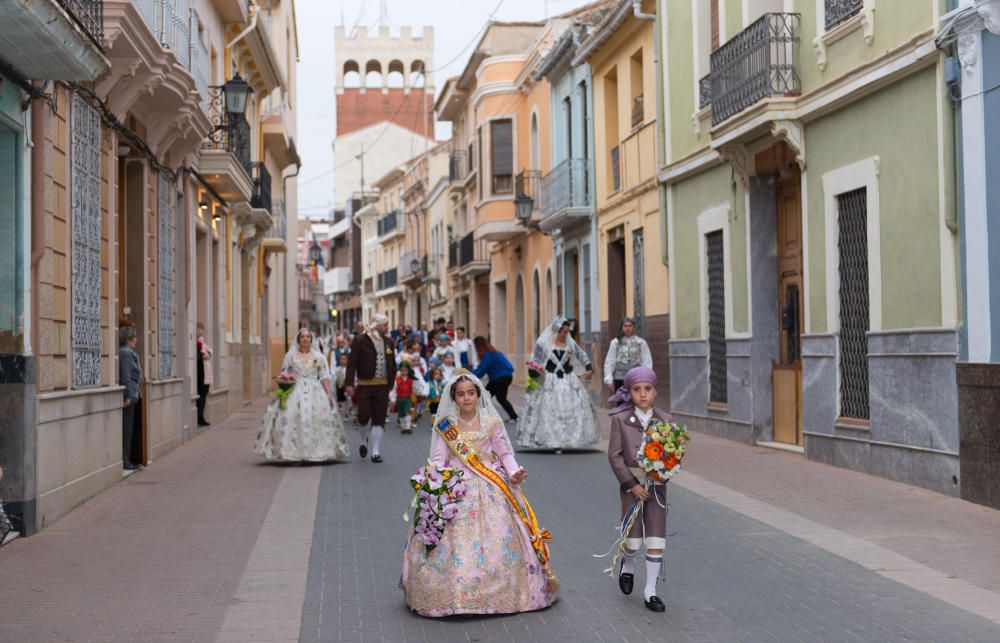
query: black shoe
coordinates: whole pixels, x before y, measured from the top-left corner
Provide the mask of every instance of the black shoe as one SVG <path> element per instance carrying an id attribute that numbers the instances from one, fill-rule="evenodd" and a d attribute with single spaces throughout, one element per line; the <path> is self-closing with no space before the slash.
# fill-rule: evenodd
<path id="1" fill-rule="evenodd" d="M 123 469 L 128 470 L 138 470 L 141 468 L 137 465 L 133 464 L 129 462 L 123 462 Z"/>
<path id="2" fill-rule="evenodd" d="M 202 427 L 206 427 L 211 425 L 208 421 L 203 419 L 199 419 L 198 422 L 198 426 Z"/>
<path id="3" fill-rule="evenodd" d="M 645 607 L 651 611 L 658 612 L 665 612 L 665 604 L 658 597 L 654 595 L 647 600 L 645 600 Z"/>
<path id="4" fill-rule="evenodd" d="M 362 459 L 366 458 L 368 453 L 368 449 L 366 444 L 361 444 L 359 448 L 359 452 L 360 456 Z"/>
<path id="5" fill-rule="evenodd" d="M 377 454 L 371 456 L 371 461 L 374 463 L 382 463 L 383 459 L 381 455 Z"/>
<path id="6" fill-rule="evenodd" d="M 619 586 L 621 590 L 625 595 L 629 595 L 632 593 L 634 586 L 634 573 L 625 573 L 621 571 L 623 569 L 624 559 L 620 566 L 620 571 L 618 579 Z"/>
<path id="7" fill-rule="evenodd" d="M 404 429 L 400 432 L 403 434 L 412 434 L 414 430 L 410 429 Z"/>

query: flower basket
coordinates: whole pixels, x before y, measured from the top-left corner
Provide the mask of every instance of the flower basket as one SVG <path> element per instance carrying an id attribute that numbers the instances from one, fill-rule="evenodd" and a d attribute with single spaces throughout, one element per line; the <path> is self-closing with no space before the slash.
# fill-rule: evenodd
<path id="1" fill-rule="evenodd" d="M 636 456 L 637 463 L 650 479 L 656 482 L 665 482 L 678 473 L 681 469 L 681 462 L 685 454 L 690 437 L 684 426 L 670 422 L 664 422 L 654 417 L 650 422 L 645 432 Z"/>
<path id="2" fill-rule="evenodd" d="M 414 498 L 410 505 L 414 510 L 414 535 L 425 547 L 425 552 L 430 553 L 440 542 L 446 526 L 457 516 L 458 502 L 467 494 L 467 487 L 463 479 L 463 471 L 450 468 L 441 468 L 428 464 L 417 470 L 410 480 L 410 484 L 414 491 Z M 409 516 L 408 511 L 403 518 L 408 520 Z"/>

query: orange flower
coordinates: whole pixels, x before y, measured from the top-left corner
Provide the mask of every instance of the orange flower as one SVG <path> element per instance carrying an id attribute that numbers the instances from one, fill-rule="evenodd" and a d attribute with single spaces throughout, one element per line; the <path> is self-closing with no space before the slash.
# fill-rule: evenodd
<path id="1" fill-rule="evenodd" d="M 644 451 L 646 456 L 654 461 L 661 458 L 663 451 L 660 444 L 653 442 L 649 442 L 645 447 Z"/>
<path id="2" fill-rule="evenodd" d="M 664 459 L 664 463 L 668 470 L 673 469 L 679 462 L 675 455 L 671 454 Z"/>

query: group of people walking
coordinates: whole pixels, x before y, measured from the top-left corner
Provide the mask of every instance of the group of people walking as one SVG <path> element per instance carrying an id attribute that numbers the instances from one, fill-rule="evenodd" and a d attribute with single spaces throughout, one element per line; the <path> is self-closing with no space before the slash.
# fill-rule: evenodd
<path id="1" fill-rule="evenodd" d="M 584 382 L 594 371 L 590 356 L 573 340 L 571 323 L 560 315 L 537 339 L 528 368 L 535 385 L 530 386 L 521 416 L 506 397 L 516 370 L 510 360 L 485 338 L 439 336 L 429 365 L 418 342 L 411 340 L 398 345 L 389 333 L 387 317 L 377 314 L 349 345 L 338 340 L 334 371 L 308 329 L 301 329 L 285 357 L 278 380 L 285 391 L 266 409 L 254 451 L 270 460 L 309 462 L 343 461 L 350 455 L 339 405 L 352 400 L 361 434 L 358 455 L 379 464 L 390 404 L 395 404 L 403 433 L 413 432 L 412 418 L 427 404 L 433 417 L 429 464 L 418 476 L 438 477 L 437 494 L 451 476 L 460 476 L 461 493 L 449 491 L 448 508 L 438 514 L 420 504 L 415 516 L 424 522 L 410 530 L 402 565 L 401 584 L 409 607 L 423 616 L 511 613 L 546 608 L 558 598 L 559 585 L 548 558 L 549 533 L 541 527 L 520 487 L 528 474 L 515 457 L 514 442 L 522 449 L 560 450 L 588 448 L 601 438 L 595 409 Z M 654 407 L 656 380 L 647 343 L 635 335 L 635 323 L 626 318 L 605 359 L 604 380 L 619 406 L 614 412 L 608 458 L 620 486 L 623 514 L 639 500 L 655 499 L 622 541 L 619 587 L 624 594 L 631 593 L 636 551 L 645 543 L 647 580 L 644 595 L 647 609 L 664 611 L 655 590 L 661 567 L 665 521 L 665 490 L 637 479 L 636 448 L 650 420 L 670 417 Z M 431 495 L 415 482 L 418 500 L 429 501 Z M 428 536 L 427 524 L 436 524 L 441 534 Z M 506 424 L 516 424 L 515 441 L 510 438 Z M 504 422 L 494 400 L 509 418 Z"/>

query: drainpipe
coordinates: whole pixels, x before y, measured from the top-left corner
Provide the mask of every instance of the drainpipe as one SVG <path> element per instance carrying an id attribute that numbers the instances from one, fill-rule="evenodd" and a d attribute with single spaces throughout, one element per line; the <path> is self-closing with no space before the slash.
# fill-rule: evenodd
<path id="1" fill-rule="evenodd" d="M 641 20 L 647 20 L 656 21 L 657 15 L 654 13 L 642 13 L 642 0 L 632 0 L 633 12 L 635 18 Z"/>
<path id="2" fill-rule="evenodd" d="M 32 349 L 37 358 L 39 352 L 39 278 L 40 262 L 44 255 L 45 247 L 46 219 L 45 212 L 47 152 L 46 135 L 48 116 L 45 101 L 37 99 L 31 101 L 31 177 L 30 181 L 31 197 L 31 258 L 31 325 L 30 329 Z M 44 89 L 45 83 L 35 82 L 36 87 L 40 90 Z M 35 390 L 39 390 L 40 378 L 35 377 Z"/>
<path id="3" fill-rule="evenodd" d="M 283 279 L 282 283 L 283 297 L 284 331 L 284 344 L 286 354 L 289 349 L 288 336 L 288 306 L 287 267 L 288 263 L 287 254 L 283 263 Z M 295 173 L 282 175 L 282 195 L 285 201 L 286 205 L 285 213 L 286 217 L 286 229 L 285 233 L 287 238 L 287 222 L 288 218 L 287 201 L 287 179 L 298 176 L 301 166 L 301 161 L 296 159 Z M 295 250 L 297 253 L 297 243 Z"/>
<path id="4" fill-rule="evenodd" d="M 231 49 L 235 44 L 241 40 L 248 34 L 256 28 L 258 14 L 259 10 L 257 6 L 252 3 L 249 8 L 251 15 L 251 20 L 249 26 L 244 30 L 234 37 L 234 39 L 227 44 L 225 48 L 227 50 Z"/>

